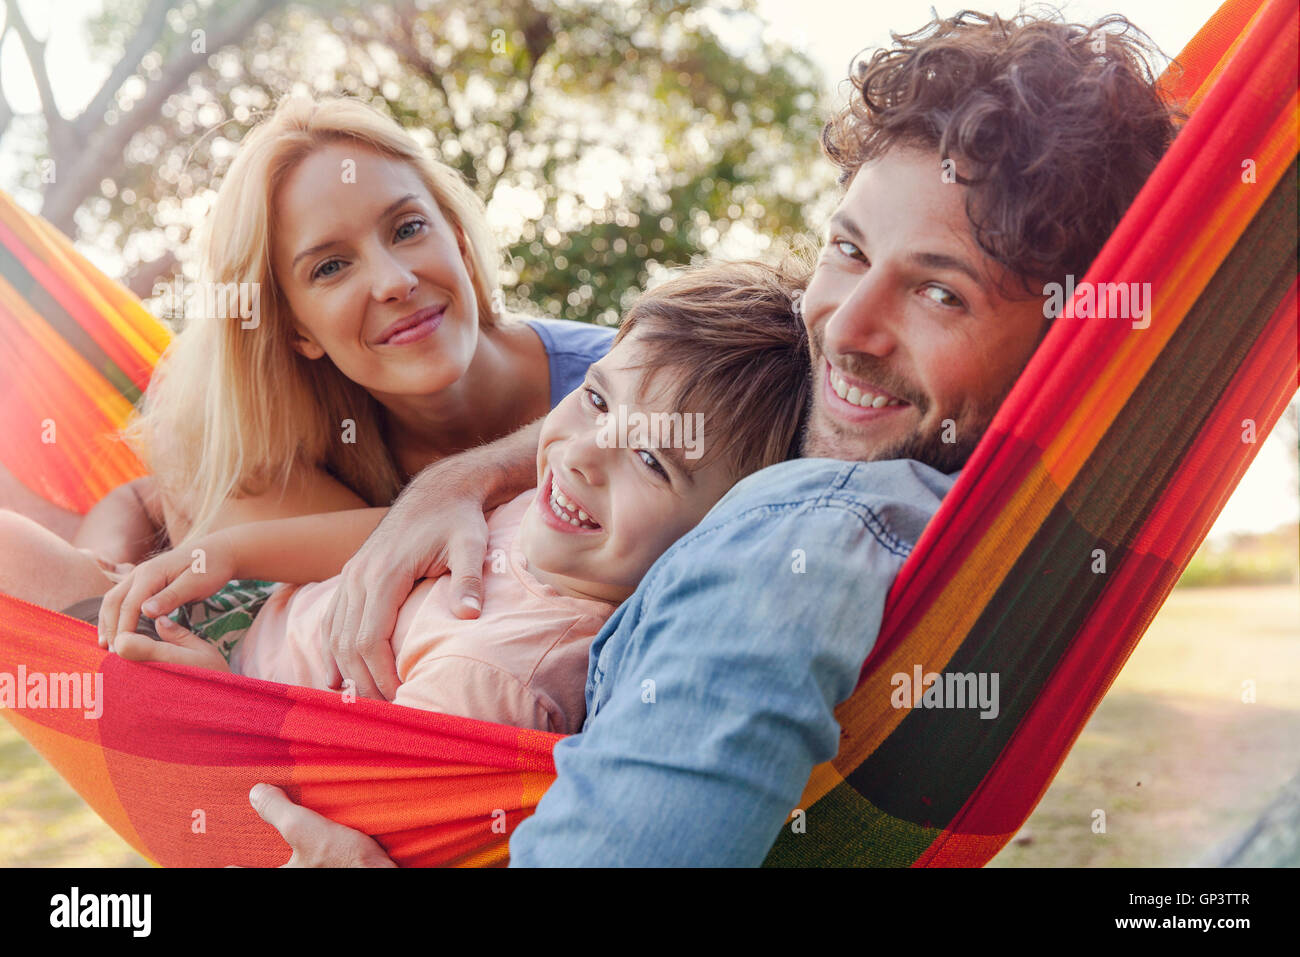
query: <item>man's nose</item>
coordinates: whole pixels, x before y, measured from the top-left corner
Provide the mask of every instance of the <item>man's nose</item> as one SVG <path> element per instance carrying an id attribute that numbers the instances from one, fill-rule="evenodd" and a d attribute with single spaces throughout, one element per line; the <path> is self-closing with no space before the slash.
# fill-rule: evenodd
<path id="1" fill-rule="evenodd" d="M 890 300 L 885 278 L 878 269 L 872 269 L 858 277 L 839 304 L 833 310 L 823 330 L 823 351 L 828 354 L 865 353 L 884 358 L 897 347 L 895 314 L 900 305 Z"/>
<path id="2" fill-rule="evenodd" d="M 373 266 L 372 294 L 375 300 L 380 302 L 403 301 L 413 293 L 418 283 L 415 273 L 389 251 L 382 251 L 374 255 Z"/>

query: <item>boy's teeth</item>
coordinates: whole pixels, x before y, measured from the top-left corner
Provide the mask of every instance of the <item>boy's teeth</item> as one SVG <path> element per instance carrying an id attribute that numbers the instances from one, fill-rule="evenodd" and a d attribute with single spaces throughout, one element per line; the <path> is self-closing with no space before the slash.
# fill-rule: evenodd
<path id="1" fill-rule="evenodd" d="M 831 375 L 831 385 L 836 394 L 850 403 L 865 408 L 879 408 L 905 404 L 898 400 L 882 395 L 878 395 L 868 392 L 864 392 L 857 387 L 852 387 L 832 370 Z"/>
<path id="2" fill-rule="evenodd" d="M 554 513 L 558 517 L 577 527 L 599 528 L 600 526 L 585 511 L 578 508 L 552 484 L 551 506 Z"/>

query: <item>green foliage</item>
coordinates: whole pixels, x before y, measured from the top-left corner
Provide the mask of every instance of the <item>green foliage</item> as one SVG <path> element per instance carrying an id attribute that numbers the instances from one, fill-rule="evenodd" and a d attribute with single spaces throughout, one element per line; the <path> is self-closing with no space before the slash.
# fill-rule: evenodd
<path id="1" fill-rule="evenodd" d="M 1300 536 L 1296 525 L 1280 527 L 1272 533 L 1261 535 L 1242 533 L 1225 545 L 1206 543 L 1196 552 L 1177 583 L 1178 587 L 1217 587 L 1243 585 L 1285 584 L 1295 582 L 1300 573 L 1297 549 Z"/>
<path id="2" fill-rule="evenodd" d="M 245 131 L 283 95 L 296 88 L 356 95 L 383 106 L 469 181 L 490 206 L 506 252 L 503 280 L 508 303 L 570 318 L 611 322 L 658 266 L 685 263 L 733 238 L 735 248 L 785 241 L 808 229 L 803 206 L 832 182 L 818 154 L 819 86 L 811 61 L 786 47 L 763 42 L 752 0 L 707 2 L 570 0 L 478 0 L 474 2 L 294 4 L 273 9 L 239 44 L 208 51 L 207 62 L 132 139 L 118 167 L 105 170 L 100 194 L 83 205 L 79 223 L 88 240 L 119 248 L 128 264 L 153 259 L 187 240 L 199 198 L 210 197 Z M 191 33 L 237 6 L 230 0 L 176 3 L 137 78 L 126 83 L 112 114 L 128 111 L 175 49 L 189 46 Z M 111 62 L 138 28 L 148 0 L 109 0 L 90 28 L 94 54 Z"/>

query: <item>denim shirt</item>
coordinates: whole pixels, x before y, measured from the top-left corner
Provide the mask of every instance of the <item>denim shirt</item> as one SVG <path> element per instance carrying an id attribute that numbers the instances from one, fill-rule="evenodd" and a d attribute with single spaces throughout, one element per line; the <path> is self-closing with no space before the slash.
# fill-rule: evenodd
<path id="1" fill-rule="evenodd" d="M 584 730 L 559 742 L 553 751 L 558 777 L 509 842 L 514 866 L 756 866 L 762 862 L 801 795 L 813 767 L 835 756 L 840 732 L 832 709 L 851 693 L 877 636 L 886 595 L 915 542 L 956 478 L 914 461 L 850 462 L 807 458 L 770 467 L 739 482 L 695 528 L 665 552 L 597 636 L 590 652 Z"/>

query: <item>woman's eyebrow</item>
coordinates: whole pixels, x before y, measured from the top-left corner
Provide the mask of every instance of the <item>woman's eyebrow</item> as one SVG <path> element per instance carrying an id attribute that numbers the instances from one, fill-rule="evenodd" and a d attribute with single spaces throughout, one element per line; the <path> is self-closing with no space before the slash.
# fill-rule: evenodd
<path id="1" fill-rule="evenodd" d="M 292 261 L 291 269 L 295 268 L 301 259 L 323 251 L 341 241 L 333 239 L 315 245 L 298 253 Z M 415 193 L 408 193 L 392 203 L 381 212 L 377 218 L 382 219 L 388 216 L 405 203 L 413 199 L 419 199 Z"/>

